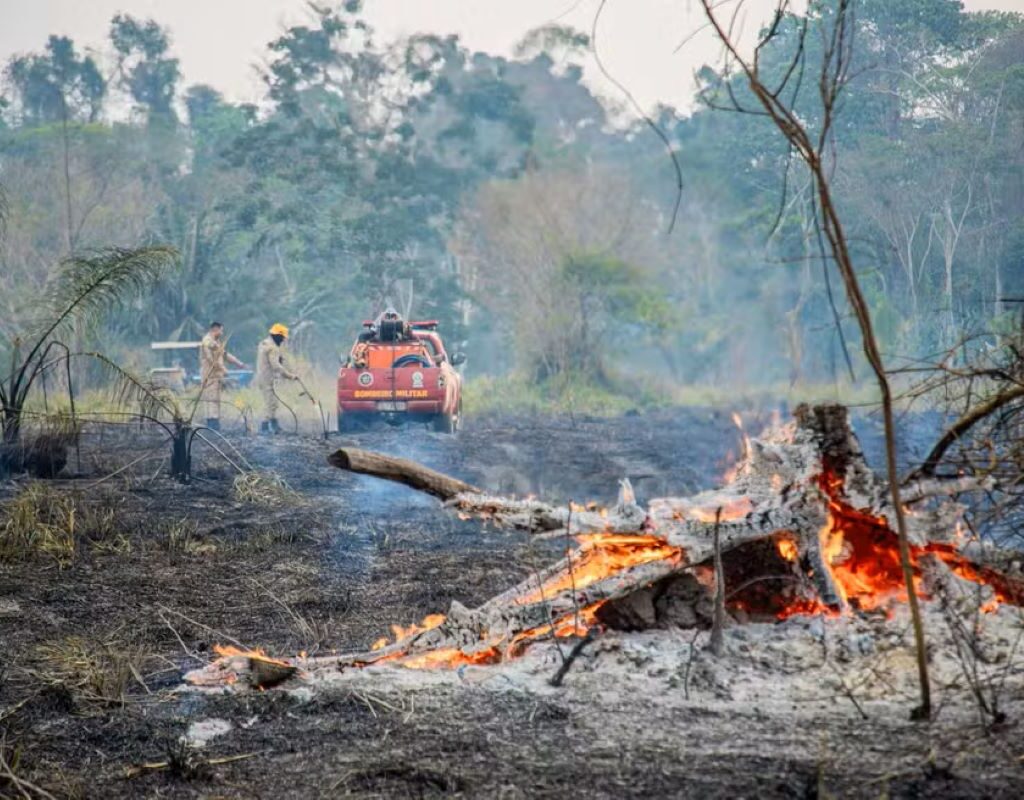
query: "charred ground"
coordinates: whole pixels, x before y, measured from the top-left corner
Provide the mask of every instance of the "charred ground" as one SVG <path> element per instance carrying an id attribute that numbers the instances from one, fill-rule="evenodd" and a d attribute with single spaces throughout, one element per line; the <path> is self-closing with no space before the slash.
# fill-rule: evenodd
<path id="1" fill-rule="evenodd" d="M 73 556 L 61 567 L 49 556 L 3 566 L 0 572 L 0 636 L 3 656 L 0 713 L 5 760 L 19 778 L 60 797 L 435 796 L 823 796 L 1019 796 L 1023 783 L 1019 737 L 1012 720 L 1000 731 L 940 721 L 928 727 L 885 716 L 863 719 L 840 698 L 834 712 L 803 715 L 799 726 L 752 706 L 723 713 L 709 702 L 729 676 L 694 678 L 693 701 L 683 706 L 637 698 L 610 679 L 606 695 L 590 700 L 568 690 L 539 695 L 464 682 L 415 692 L 353 691 L 302 701 L 274 691 L 231 698 L 174 693 L 182 672 L 210 657 L 213 644 L 232 641 L 280 653 L 361 649 L 395 623 L 412 623 L 456 600 L 473 607 L 552 560 L 562 545 L 530 543 L 527 537 L 460 520 L 410 490 L 329 469 L 324 458 L 338 444 L 312 436 L 232 440 L 255 468 L 276 470 L 302 497 L 236 496 L 233 471 L 207 451 L 198 454 L 197 481 L 185 488 L 161 476 L 158 459 L 126 476 L 96 482 L 155 443 L 138 434 L 115 431 L 85 438 L 81 477 L 49 486 L 62 497 L 73 497 L 80 522 Z M 629 475 L 642 497 L 694 491 L 715 481 L 739 437 L 726 413 L 674 410 L 608 420 L 510 418 L 477 420 L 456 439 L 426 433 L 372 432 L 355 437 L 360 445 L 404 455 L 494 490 L 559 499 L 611 501 L 619 478 Z M 213 718 L 229 721 L 233 729 L 197 750 L 180 744 L 194 721 Z M 1 792 L 18 796 L 18 783 L 0 778 Z M 165 762 L 126 778 L 126 767 Z M 25 488 L 12 482 L 1 489 L 7 500 Z"/>

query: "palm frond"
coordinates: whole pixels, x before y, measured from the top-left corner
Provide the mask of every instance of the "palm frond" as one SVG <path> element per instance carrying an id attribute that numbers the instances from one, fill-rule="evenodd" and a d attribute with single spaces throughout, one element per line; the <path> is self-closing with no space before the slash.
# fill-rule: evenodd
<path id="1" fill-rule="evenodd" d="M 141 416 L 159 421 L 162 414 L 173 422 L 185 420 L 185 415 L 174 394 L 167 389 L 150 384 L 101 353 L 95 352 L 74 354 L 93 359 L 111 374 L 110 398 L 117 406 L 134 410 Z"/>
<path id="2" fill-rule="evenodd" d="M 169 246 L 154 246 L 134 249 L 110 248 L 66 260 L 57 271 L 51 282 L 41 328 L 43 339 L 71 320 L 93 318 L 121 304 L 128 298 L 148 289 L 170 271 L 179 261 L 178 250 Z"/>
<path id="3" fill-rule="evenodd" d="M 32 345 L 13 378 L 13 390 L 8 393 L 16 395 L 28 369 L 54 332 L 76 319 L 87 319 L 123 302 L 128 296 L 151 286 L 178 263 L 179 254 L 175 248 L 166 245 L 132 249 L 113 248 L 97 251 L 91 255 L 67 259 L 50 282 L 43 315 L 32 338 Z"/>

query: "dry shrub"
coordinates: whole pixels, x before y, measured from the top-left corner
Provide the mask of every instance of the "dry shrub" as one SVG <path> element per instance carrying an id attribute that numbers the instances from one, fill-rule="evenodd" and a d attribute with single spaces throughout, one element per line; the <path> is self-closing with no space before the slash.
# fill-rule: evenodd
<path id="1" fill-rule="evenodd" d="M 76 504 L 72 496 L 41 483 L 30 483 L 16 496 L 5 505 L 3 521 L 0 525 L 0 563 L 27 560 L 40 556 L 52 557 L 61 567 L 67 566 L 74 559 L 75 547 Z"/>
<path id="2" fill-rule="evenodd" d="M 269 549 L 279 545 L 290 545 L 305 541 L 313 541 L 314 537 L 303 533 L 290 526 L 273 525 L 259 527 L 240 544 L 247 550 L 261 551 Z"/>
<path id="3" fill-rule="evenodd" d="M 237 476 L 233 482 L 232 493 L 235 500 L 270 508 L 279 508 L 302 505 L 304 501 L 303 496 L 294 490 L 277 474 L 269 471 L 250 471 Z"/>
<path id="4" fill-rule="evenodd" d="M 150 657 L 145 649 L 114 634 L 99 640 L 90 640 L 83 637 L 69 637 L 59 642 L 36 647 L 37 667 L 31 671 L 43 686 L 70 691 L 77 707 L 124 703 L 133 688 L 144 690 L 142 671 Z"/>
<path id="5" fill-rule="evenodd" d="M 199 530 L 199 524 L 195 519 L 183 518 L 167 522 L 161 526 L 163 534 L 163 542 L 168 552 L 175 554 L 193 555 L 208 551 L 212 547 L 211 543 L 204 542 Z"/>
<path id="6" fill-rule="evenodd" d="M 206 779 L 210 777 L 210 763 L 184 741 L 180 740 L 168 745 L 166 758 L 167 762 L 167 768 L 173 777 L 187 781 L 199 779 Z"/>
<path id="7" fill-rule="evenodd" d="M 43 418 L 41 422 L 24 431 L 19 441 L 0 446 L 0 474 L 5 472 L 14 473 L 28 472 L 33 477 L 46 479 L 56 477 L 66 466 L 68 459 L 68 451 L 76 442 L 80 433 L 80 426 L 77 421 L 64 414 L 55 414 Z"/>
<path id="8" fill-rule="evenodd" d="M 130 550 L 130 541 L 122 531 L 123 526 L 117 510 L 106 501 L 86 502 L 80 494 L 63 491 L 41 482 L 34 482 L 26 485 L 21 492 L 5 504 L 0 519 L 0 563 L 28 560 L 38 557 L 51 557 L 62 568 L 72 563 L 79 543 L 86 542 L 97 551 L 123 554 Z"/>

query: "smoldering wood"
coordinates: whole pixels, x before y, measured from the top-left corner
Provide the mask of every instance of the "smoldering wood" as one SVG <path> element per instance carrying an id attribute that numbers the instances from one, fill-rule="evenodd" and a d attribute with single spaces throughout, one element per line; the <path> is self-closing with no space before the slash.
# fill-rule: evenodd
<path id="1" fill-rule="evenodd" d="M 771 555 L 784 574 L 769 577 L 785 580 L 789 591 L 839 610 L 844 602 L 826 563 L 823 540 L 835 513 L 854 515 L 897 546 L 887 488 L 868 467 L 842 406 L 799 407 L 793 422 L 751 441 L 744 462 L 728 485 L 690 497 L 654 499 L 643 509 L 637 504 L 627 481 L 623 484 L 618 503 L 606 512 L 573 510 L 540 501 L 495 496 L 405 460 L 345 447 L 331 457 L 332 464 L 418 486 L 443 499 L 454 511 L 523 530 L 570 533 L 581 543 L 576 550 L 474 609 L 453 602 L 443 622 L 373 651 L 303 660 L 302 669 L 361 666 L 450 647 L 470 655 L 498 650 L 501 657 L 550 631 L 552 620 L 571 623 L 575 615 L 588 608 L 597 621 L 626 629 L 667 623 L 709 628 L 713 618 L 712 570 L 716 536 L 723 560 L 762 562 L 784 536 L 797 548 L 793 562 Z M 1004 553 L 978 541 L 961 546 L 951 535 L 960 506 L 924 492 L 921 499 L 940 506 L 907 516 L 915 544 L 955 554 L 960 563 L 998 584 L 1003 593 L 1024 603 L 1024 575 L 1019 554 Z M 609 538 L 642 548 L 659 547 L 658 557 L 597 576 L 580 575 L 590 548 L 597 549 Z M 940 557 L 927 559 L 928 578 L 936 587 L 954 575 Z M 690 603 L 690 612 L 680 612 L 678 605 Z"/>
<path id="2" fill-rule="evenodd" d="M 820 483 L 826 468 L 837 477 L 844 502 L 869 518 L 892 519 L 886 486 L 868 467 L 843 405 L 799 406 L 793 423 L 750 442 L 747 459 L 730 485 L 686 498 L 653 499 L 646 510 L 637 506 L 630 490 L 622 493 L 618 504 L 604 513 L 569 509 L 535 500 L 521 500 L 473 492 L 456 495 L 448 504 L 460 512 L 519 529 L 572 534 L 613 533 L 652 536 L 678 551 L 676 556 L 629 567 L 573 591 L 571 586 L 542 594 L 542 586 L 572 569 L 580 551 L 556 562 L 471 611 L 455 602 L 442 626 L 409 637 L 369 656 L 371 660 L 462 642 L 479 643 L 482 637 L 506 638 L 599 603 L 616 608 L 620 619 L 649 617 L 649 600 L 638 600 L 630 605 L 619 602 L 657 583 L 699 567 L 706 567 L 713 559 L 717 509 L 722 509 L 717 527 L 722 554 L 784 534 L 796 541 L 800 561 L 816 596 L 824 605 L 838 608 L 843 600 L 825 563 L 820 532 L 828 525 L 830 499 Z M 922 546 L 936 539 L 934 526 L 955 517 L 956 503 L 949 514 L 923 512 L 910 518 L 913 539 Z M 973 546 L 961 555 L 980 570 L 1008 565 L 1008 559 L 987 547 Z M 917 499 L 933 498 L 932 491 L 922 491 Z M 947 545 L 949 536 L 939 535 L 938 540 Z M 950 570 L 940 561 L 936 570 Z"/>
<path id="3" fill-rule="evenodd" d="M 283 664 L 256 658 L 249 658 L 249 682 L 254 688 L 263 689 L 271 688 L 283 682 L 294 675 L 297 670 L 296 666 Z"/>

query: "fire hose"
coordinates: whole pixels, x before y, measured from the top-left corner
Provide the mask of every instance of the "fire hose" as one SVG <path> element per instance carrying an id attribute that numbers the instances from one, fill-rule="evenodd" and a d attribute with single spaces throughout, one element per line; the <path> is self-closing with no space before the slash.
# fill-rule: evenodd
<path id="1" fill-rule="evenodd" d="M 295 380 L 299 385 L 301 390 L 298 397 L 307 397 L 318 411 L 324 438 L 328 438 L 328 433 L 326 419 L 322 406 L 318 398 L 316 398 L 300 378 L 296 376 Z M 294 410 L 277 392 L 275 387 L 271 388 L 276 398 L 289 412 L 293 418 L 294 428 L 294 433 L 298 434 L 299 428 L 298 417 Z"/>
<path id="2" fill-rule="evenodd" d="M 322 431 L 325 439 L 329 438 L 326 419 L 320 400 L 312 394 L 312 393 L 300 378 L 296 377 L 297 382 L 302 390 L 299 395 L 300 397 L 304 395 L 309 398 L 312 404 L 317 408 L 322 427 Z"/>

